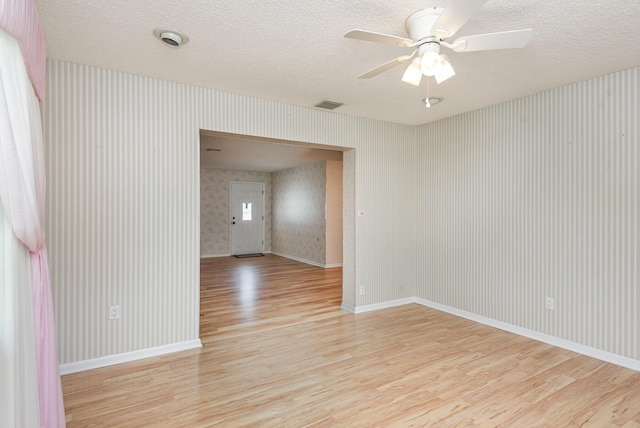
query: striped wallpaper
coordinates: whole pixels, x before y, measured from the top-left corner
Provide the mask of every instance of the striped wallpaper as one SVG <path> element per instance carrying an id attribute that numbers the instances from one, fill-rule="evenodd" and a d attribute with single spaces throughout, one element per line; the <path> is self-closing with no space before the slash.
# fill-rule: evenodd
<path id="1" fill-rule="evenodd" d="M 223 92 L 49 59 L 47 71 L 48 94 L 42 107 L 48 184 L 47 229 L 60 358 L 62 365 L 181 343 L 193 344 L 198 338 L 199 306 L 199 148 L 200 129 L 353 148 L 344 164 L 345 194 L 355 195 L 355 203 L 344 206 L 366 211 L 366 216 L 357 218 L 345 208 L 345 276 L 343 298 L 346 307 L 385 301 L 413 295 L 412 222 L 393 219 L 389 207 L 403 206 L 413 213 L 413 161 L 415 153 L 415 128 Z M 110 322 L 108 315 L 110 305 L 120 304 L 121 318 Z M 354 293 L 357 286 L 366 288 L 365 296 Z"/>
<path id="2" fill-rule="evenodd" d="M 358 307 L 368 305 L 411 297 L 415 295 L 415 243 L 414 228 L 416 211 L 414 194 L 416 170 L 415 152 L 415 126 L 407 129 L 378 129 L 372 128 L 363 130 L 364 144 L 357 145 L 355 154 L 356 162 L 355 186 L 356 200 L 356 257 L 355 261 L 357 294 L 356 302 Z M 361 296 L 359 287 L 365 287 L 365 294 Z"/>
<path id="3" fill-rule="evenodd" d="M 356 297 L 355 262 L 355 226 L 356 211 L 355 204 L 355 150 L 351 149 L 343 153 L 343 216 L 342 220 L 343 234 L 343 253 L 342 257 L 343 269 L 343 286 L 342 307 L 353 311 L 355 308 Z"/>
<path id="4" fill-rule="evenodd" d="M 636 68 L 472 112 L 418 128 L 417 157 L 419 161 L 417 191 L 418 211 L 424 214 L 417 225 L 417 251 L 422 260 L 417 271 L 417 297 L 436 303 L 632 359 L 640 360 L 640 227 L 640 70 Z M 556 310 L 545 310 L 545 297 L 554 297 Z"/>
<path id="5" fill-rule="evenodd" d="M 350 309 L 415 297 L 637 360 L 640 356 L 638 269 L 640 237 L 637 223 L 639 204 L 639 90 L 638 68 L 549 91 L 419 127 L 393 124 L 59 61 L 48 61 L 48 95 L 43 106 L 43 122 L 47 147 L 48 209 L 47 231 L 60 355 L 62 365 L 198 340 L 199 288 L 199 137 L 201 129 L 351 148 L 344 153 L 344 256 L 343 306 Z M 108 307 L 120 304 L 121 320 L 108 321 Z M 543 308 L 546 296 L 555 298 L 555 311 Z"/>

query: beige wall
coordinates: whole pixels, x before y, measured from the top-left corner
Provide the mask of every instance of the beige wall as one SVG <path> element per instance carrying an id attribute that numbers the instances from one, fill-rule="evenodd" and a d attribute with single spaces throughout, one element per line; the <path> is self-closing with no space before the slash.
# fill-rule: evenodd
<path id="1" fill-rule="evenodd" d="M 326 164 L 326 258 L 325 262 L 327 266 L 337 266 L 342 265 L 342 261 L 343 251 L 342 246 L 343 242 L 342 235 L 342 220 L 343 180 L 342 176 L 343 174 L 342 161 L 334 161 L 328 160 Z"/>
<path id="2" fill-rule="evenodd" d="M 326 264 L 326 229 L 325 212 L 326 190 L 326 161 L 319 161 L 298 167 L 272 173 L 273 201 L 273 209 L 272 224 L 273 232 L 272 253 L 322 266 Z"/>
<path id="3" fill-rule="evenodd" d="M 273 253 L 323 267 L 337 267 L 342 265 L 343 242 L 342 221 L 342 203 L 343 197 L 342 176 L 343 170 L 342 161 L 322 161 L 273 173 Z"/>
<path id="4" fill-rule="evenodd" d="M 317 210 L 320 206 L 319 202 L 313 206 L 308 205 L 306 199 L 288 196 L 291 192 L 295 195 L 298 191 L 292 183 L 305 186 L 305 198 L 326 199 L 324 225 L 320 222 L 320 210 L 314 215 L 303 216 L 301 223 L 291 228 L 284 224 L 282 218 L 286 213 L 279 211 L 275 222 L 278 226 L 280 245 L 276 253 L 325 267 L 342 266 L 342 197 L 342 161 L 327 161 L 318 163 L 326 166 L 326 174 L 310 174 L 311 170 L 321 171 L 317 165 L 311 168 L 297 168 L 287 172 L 275 173 L 279 183 L 275 200 L 286 206 L 294 204 L 298 210 L 303 210 L 307 207 Z M 229 230 L 229 182 L 234 181 L 261 182 L 265 184 L 265 252 L 271 252 L 272 220 L 272 173 L 213 169 L 200 169 L 200 257 L 210 257 L 230 255 Z M 280 179 L 285 176 L 292 176 L 294 181 Z M 303 234 L 295 233 L 292 229 L 301 229 Z M 323 232 L 327 235 L 325 239 L 318 238 Z M 317 244 L 311 245 L 310 240 Z"/>

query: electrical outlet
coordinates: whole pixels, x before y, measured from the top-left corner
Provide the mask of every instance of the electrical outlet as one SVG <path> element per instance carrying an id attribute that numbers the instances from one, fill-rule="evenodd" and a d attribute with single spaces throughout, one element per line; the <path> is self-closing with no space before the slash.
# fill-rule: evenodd
<path id="1" fill-rule="evenodd" d="M 109 318 L 110 320 L 119 319 L 120 317 L 120 309 L 119 305 L 111 305 L 110 307 L 109 314 Z"/>
<path id="2" fill-rule="evenodd" d="M 554 298 L 552 297 L 546 297 L 545 302 L 545 308 L 548 310 L 553 310 L 555 309 L 555 305 Z"/>
<path id="3" fill-rule="evenodd" d="M 359 289 L 359 293 L 361 296 L 365 294 L 365 288 L 364 286 L 360 286 Z"/>

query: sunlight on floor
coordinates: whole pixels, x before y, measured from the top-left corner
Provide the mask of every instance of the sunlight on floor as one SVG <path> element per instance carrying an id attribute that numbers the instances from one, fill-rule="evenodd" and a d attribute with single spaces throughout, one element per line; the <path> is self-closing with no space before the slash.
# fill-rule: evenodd
<path id="1" fill-rule="evenodd" d="M 243 317 L 252 317 L 255 312 L 255 305 L 258 293 L 259 277 L 257 269 L 252 266 L 244 266 L 239 269 L 237 273 L 239 281 L 239 292 L 237 297 L 241 306 L 241 313 Z"/>

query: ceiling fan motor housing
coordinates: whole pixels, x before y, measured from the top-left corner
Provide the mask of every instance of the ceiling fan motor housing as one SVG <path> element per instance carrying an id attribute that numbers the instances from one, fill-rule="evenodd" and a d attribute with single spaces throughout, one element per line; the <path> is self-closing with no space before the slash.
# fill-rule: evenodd
<path id="1" fill-rule="evenodd" d="M 416 11 L 407 18 L 405 22 L 405 28 L 411 39 L 417 42 L 429 38 L 437 39 L 435 34 L 433 34 L 433 27 L 444 10 L 444 8 L 430 8 Z"/>

